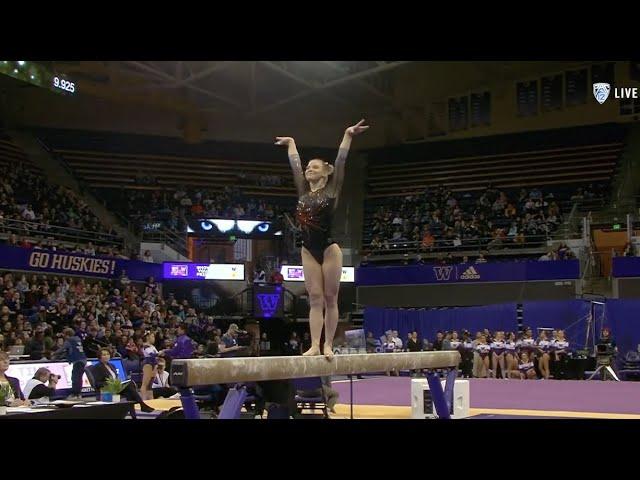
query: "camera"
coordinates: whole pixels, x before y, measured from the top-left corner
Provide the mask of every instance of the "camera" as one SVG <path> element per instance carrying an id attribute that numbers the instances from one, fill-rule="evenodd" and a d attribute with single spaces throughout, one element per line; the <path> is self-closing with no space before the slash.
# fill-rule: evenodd
<path id="1" fill-rule="evenodd" d="M 615 354 L 615 350 L 613 346 L 609 343 L 598 343 L 596 346 L 596 360 L 598 366 L 605 365 L 611 365 L 613 362 L 613 358 Z"/>
<path id="2" fill-rule="evenodd" d="M 54 374 L 50 374 L 50 379 L 53 380 L 53 379 L 60 380 L 62 376 Z"/>

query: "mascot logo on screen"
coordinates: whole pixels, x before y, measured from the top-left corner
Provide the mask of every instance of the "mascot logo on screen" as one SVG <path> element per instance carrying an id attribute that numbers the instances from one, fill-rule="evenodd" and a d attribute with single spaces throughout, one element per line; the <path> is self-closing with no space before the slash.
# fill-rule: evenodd
<path id="1" fill-rule="evenodd" d="M 603 104 L 608 98 L 610 93 L 611 87 L 609 83 L 593 83 L 593 93 L 595 98 L 599 104 Z"/>

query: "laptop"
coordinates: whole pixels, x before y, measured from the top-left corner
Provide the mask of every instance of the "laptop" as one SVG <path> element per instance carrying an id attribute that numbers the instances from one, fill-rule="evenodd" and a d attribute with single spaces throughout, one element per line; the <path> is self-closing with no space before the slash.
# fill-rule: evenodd
<path id="1" fill-rule="evenodd" d="M 13 345 L 15 346 L 11 346 L 9 351 L 9 355 L 14 356 L 21 356 L 24 354 L 25 346 L 23 345 Z"/>

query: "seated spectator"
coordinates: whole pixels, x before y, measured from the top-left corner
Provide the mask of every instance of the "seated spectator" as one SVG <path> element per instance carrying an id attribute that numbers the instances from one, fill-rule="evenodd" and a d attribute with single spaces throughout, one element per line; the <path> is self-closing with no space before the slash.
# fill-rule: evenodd
<path id="1" fill-rule="evenodd" d="M 219 336 L 215 335 L 214 338 L 208 341 L 205 348 L 204 355 L 207 357 L 213 357 L 218 356 L 219 350 L 219 346 L 222 342 Z"/>
<path id="2" fill-rule="evenodd" d="M 629 242 L 628 241 L 625 245 L 623 252 L 623 256 L 627 256 L 630 257 L 635 256 L 635 250 L 634 245 Z"/>
<path id="3" fill-rule="evenodd" d="M 303 337 L 301 343 L 301 353 L 307 351 L 311 348 L 311 340 L 310 333 L 308 332 L 304 332 Z"/>
<path id="4" fill-rule="evenodd" d="M 112 378 L 117 379 L 118 377 L 116 370 L 109 362 L 111 356 L 109 350 L 105 348 L 101 349 L 98 359 L 100 361 L 95 365 L 91 367 L 95 383 L 96 390 L 101 391 L 105 384 L 108 378 Z M 133 382 L 129 382 L 121 393 L 122 396 L 128 400 L 140 404 L 143 412 L 151 412 L 155 410 L 145 403 L 142 399 Z"/>
<path id="5" fill-rule="evenodd" d="M 221 340 L 222 342 L 219 346 L 219 350 L 221 354 L 233 355 L 235 351 L 236 352 L 244 349 L 245 347 L 238 345 L 237 339 L 238 335 L 241 331 L 236 323 L 231 323 L 226 333 L 222 336 Z"/>
<path id="6" fill-rule="evenodd" d="M 398 331 L 393 330 L 392 334 L 392 338 L 396 346 L 395 350 L 398 351 L 402 351 L 403 349 L 403 342 L 399 335 Z"/>
<path id="7" fill-rule="evenodd" d="M 143 253 L 142 261 L 148 263 L 153 263 L 154 261 L 150 251 L 149 250 L 145 250 L 144 255 Z"/>
<path id="8" fill-rule="evenodd" d="M 253 282 L 256 283 L 262 283 L 266 282 L 266 274 L 264 270 L 258 267 L 254 270 L 253 277 Z"/>
<path id="9" fill-rule="evenodd" d="M 386 340 L 383 344 L 383 348 L 385 353 L 392 353 L 396 351 L 397 346 L 395 342 L 394 341 L 393 335 L 390 333 L 391 334 L 387 335 Z"/>
<path id="10" fill-rule="evenodd" d="M 282 284 L 284 281 L 284 277 L 280 271 L 280 270 L 275 269 L 272 273 L 270 277 L 270 282 L 276 284 Z"/>
<path id="11" fill-rule="evenodd" d="M 7 384 L 11 386 L 12 393 L 7 400 L 7 406 L 15 407 L 20 406 L 29 406 L 30 402 L 26 400 L 20 387 L 19 379 L 5 375 L 7 370 L 8 370 L 10 363 L 9 355 L 5 352 L 0 352 L 0 385 Z"/>
<path id="12" fill-rule="evenodd" d="M 483 254 L 481 253 L 477 259 L 476 259 L 475 263 L 478 264 L 483 263 L 487 263 L 487 261 Z"/>
<path id="13" fill-rule="evenodd" d="M 383 244 L 379 236 L 375 236 L 371 242 L 371 244 L 370 245 L 372 250 L 377 250 L 382 249 Z"/>
<path id="14" fill-rule="evenodd" d="M 435 244 L 435 238 L 428 229 L 423 236 L 421 245 L 423 249 L 429 249 L 429 250 L 433 249 L 433 248 Z"/>
<path id="15" fill-rule="evenodd" d="M 432 345 L 432 349 L 436 351 L 441 351 L 443 348 L 444 334 L 442 331 L 438 331 L 436 335 L 436 339 L 434 341 Z"/>
<path id="16" fill-rule="evenodd" d="M 83 348 L 87 356 L 93 358 L 97 358 L 99 354 L 100 349 L 109 346 L 106 342 L 98 339 L 98 329 L 95 327 L 90 327 L 87 335 L 82 343 L 83 344 Z"/>
<path id="17" fill-rule="evenodd" d="M 35 373 L 33 378 L 29 380 L 25 386 L 24 395 L 27 399 L 32 401 L 36 404 L 46 404 L 50 403 L 50 397 L 54 396 L 57 384 L 61 376 L 52 374 L 46 367 L 40 367 Z"/>
<path id="18" fill-rule="evenodd" d="M 43 359 L 44 355 L 45 348 L 44 341 L 44 333 L 41 328 L 36 331 L 34 337 L 25 344 L 25 355 L 29 355 L 29 360 L 39 360 Z"/>
<path id="19" fill-rule="evenodd" d="M 85 247 L 84 252 L 84 253 L 88 255 L 94 256 L 96 255 L 96 251 L 94 246 L 93 246 L 92 242 L 88 242 L 88 245 Z"/>
<path id="20" fill-rule="evenodd" d="M 556 255 L 554 251 L 553 250 L 549 250 L 547 253 L 540 256 L 538 260 L 541 261 L 550 261 L 555 260 Z"/>
<path id="21" fill-rule="evenodd" d="M 296 332 L 295 331 L 291 333 L 290 338 L 287 343 L 285 347 L 285 351 L 290 355 L 297 355 L 301 354 L 301 346 Z"/>
<path id="22" fill-rule="evenodd" d="M 366 348 L 367 353 L 375 353 L 376 349 L 376 347 L 380 346 L 380 341 L 373 336 L 373 332 L 368 332 L 367 335 L 365 342 Z"/>
<path id="23" fill-rule="evenodd" d="M 412 352 L 418 352 L 422 350 L 421 345 L 418 339 L 418 334 L 415 330 L 410 333 L 410 337 L 407 342 L 407 351 Z"/>
<path id="24" fill-rule="evenodd" d="M 442 350 L 451 350 L 451 332 L 445 332 L 442 343 Z"/>
<path id="25" fill-rule="evenodd" d="M 271 349 L 270 340 L 269 342 L 268 336 L 266 332 L 263 332 L 261 336 L 260 343 L 260 355 L 264 355 L 269 353 Z"/>
<path id="26" fill-rule="evenodd" d="M 163 357 L 158 357 L 155 375 L 152 382 L 152 386 L 153 398 L 169 398 L 177 394 L 178 390 L 170 385 L 170 377 L 169 372 L 166 371 L 166 361 Z"/>

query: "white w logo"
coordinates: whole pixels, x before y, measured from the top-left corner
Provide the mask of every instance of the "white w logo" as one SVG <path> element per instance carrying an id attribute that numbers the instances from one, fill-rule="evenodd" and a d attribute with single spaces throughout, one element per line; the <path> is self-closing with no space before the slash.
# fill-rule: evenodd
<path id="1" fill-rule="evenodd" d="M 451 272 L 454 268 L 451 266 L 446 266 L 444 267 L 433 267 L 435 273 L 438 281 L 449 280 L 450 278 Z"/>

